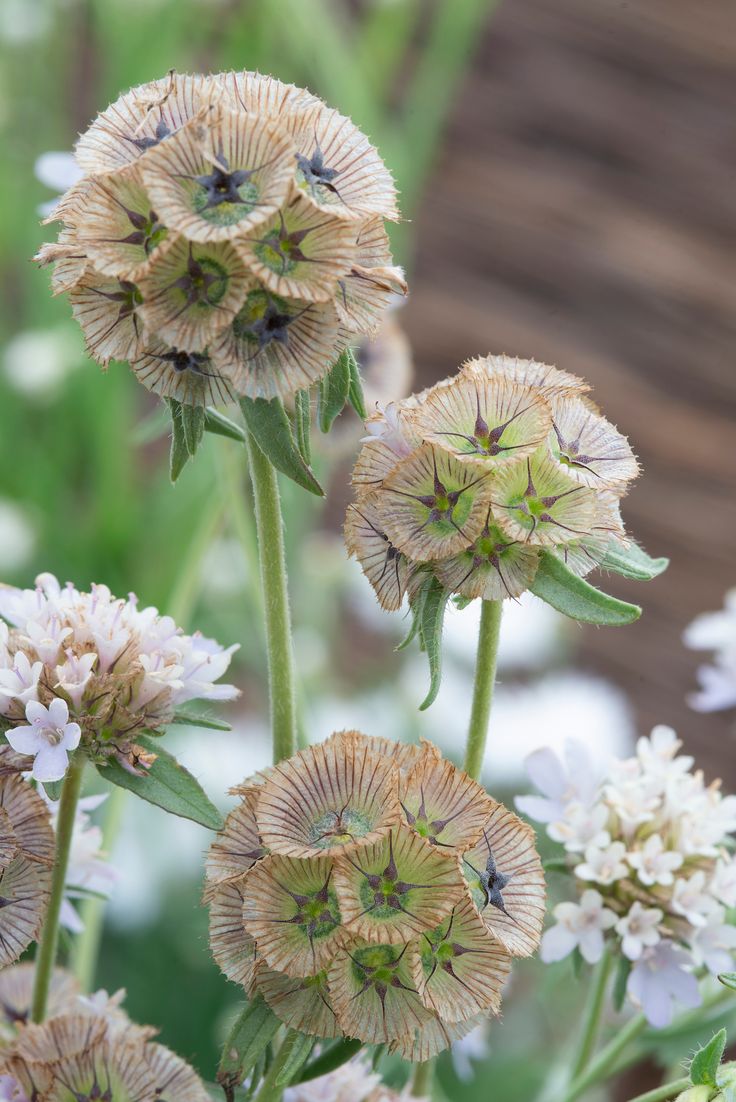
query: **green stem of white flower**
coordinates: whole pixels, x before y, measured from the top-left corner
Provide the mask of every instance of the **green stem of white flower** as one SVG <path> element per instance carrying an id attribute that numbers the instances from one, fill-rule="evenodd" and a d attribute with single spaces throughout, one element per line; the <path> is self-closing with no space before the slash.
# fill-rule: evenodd
<path id="1" fill-rule="evenodd" d="M 574 1102 L 591 1086 L 599 1082 L 611 1071 L 622 1052 L 626 1049 L 628 1045 L 640 1035 L 646 1027 L 647 1021 L 643 1014 L 638 1014 L 625 1023 L 608 1045 L 604 1047 L 581 1074 L 574 1078 L 563 1097 L 562 1102 Z"/>
<path id="2" fill-rule="evenodd" d="M 466 772 L 476 780 L 480 777 L 485 750 L 495 683 L 502 608 L 502 601 L 489 601 L 483 600 L 481 612 L 472 705 L 464 766 Z"/>
<path id="3" fill-rule="evenodd" d="M 93 986 L 104 924 L 105 902 L 99 899 L 89 898 L 84 901 L 80 909 L 80 918 L 84 927 L 75 941 L 71 955 L 71 966 L 83 992 L 88 993 Z M 104 854 L 109 855 L 120 828 L 127 795 L 127 791 L 114 785 L 109 793 L 105 809 L 102 848 Z"/>
<path id="4" fill-rule="evenodd" d="M 32 1021 L 43 1022 L 46 1012 L 47 1000 L 57 956 L 59 932 L 59 925 L 76 812 L 81 789 L 86 758 L 78 752 L 71 758 L 63 783 L 56 823 L 56 846 L 50 898 L 40 938 L 36 957 L 32 1003 Z"/>
<path id="5" fill-rule="evenodd" d="M 577 1051 L 571 1065 L 570 1076 L 571 1080 L 575 1080 L 587 1066 L 594 1050 L 600 1027 L 601 1018 L 604 1006 L 607 987 L 613 961 L 610 950 L 606 948 L 593 976 L 584 1013 L 583 1029 Z"/>
<path id="6" fill-rule="evenodd" d="M 249 433 L 247 445 L 254 498 L 266 635 L 273 756 L 274 763 L 294 755 L 297 745 L 295 679 L 281 505 L 276 471 Z"/>
<path id="7" fill-rule="evenodd" d="M 630 1100 L 630 1102 L 666 1102 L 679 1094 L 691 1086 L 692 1084 L 689 1078 L 683 1077 L 641 1094 Z"/>

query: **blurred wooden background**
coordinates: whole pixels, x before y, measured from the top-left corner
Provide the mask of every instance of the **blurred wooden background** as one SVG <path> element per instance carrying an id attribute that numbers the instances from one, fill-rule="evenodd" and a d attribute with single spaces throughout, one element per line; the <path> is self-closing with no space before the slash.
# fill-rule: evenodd
<path id="1" fill-rule="evenodd" d="M 736 290 L 735 229 L 736 7 L 721 0 L 594 0 L 505 0 L 490 22 L 452 115 L 450 130 L 418 218 L 418 251 L 410 303 L 404 314 L 422 386 L 442 376 L 467 356 L 495 351 L 542 359 L 587 377 L 604 412 L 630 438 L 645 471 L 623 506 L 628 527 L 651 553 L 672 558 L 667 575 L 644 586 L 611 577 L 609 591 L 644 604 L 644 617 L 632 628 L 581 630 L 579 656 L 583 666 L 603 672 L 631 695 L 642 734 L 657 721 L 675 725 L 709 773 L 717 769 L 732 789 L 736 780 L 733 713 L 699 716 L 686 706 L 700 656 L 681 646 L 681 631 L 698 612 L 720 608 L 725 589 L 736 584 L 736 370 L 734 356 Z"/>

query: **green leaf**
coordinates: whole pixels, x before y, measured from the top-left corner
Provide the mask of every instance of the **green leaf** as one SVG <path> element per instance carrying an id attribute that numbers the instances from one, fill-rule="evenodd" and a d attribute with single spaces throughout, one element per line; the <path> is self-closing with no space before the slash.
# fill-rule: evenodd
<path id="1" fill-rule="evenodd" d="M 181 405 L 181 416 L 185 442 L 190 456 L 193 458 L 196 454 L 205 432 L 205 411 L 203 406 Z"/>
<path id="2" fill-rule="evenodd" d="M 204 427 L 206 432 L 235 440 L 241 443 L 245 443 L 246 437 L 244 429 L 212 407 L 206 407 L 205 412 Z"/>
<path id="3" fill-rule="evenodd" d="M 275 1087 L 287 1087 L 299 1073 L 306 1062 L 316 1042 L 316 1038 L 306 1035 L 295 1030 L 290 1030 L 285 1039 L 279 1053 L 279 1058 L 281 1065 L 275 1080 Z"/>
<path id="4" fill-rule="evenodd" d="M 294 438 L 290 422 L 281 402 L 278 398 L 272 400 L 243 398 L 240 403 L 247 426 L 261 450 L 276 468 L 306 489 L 318 496 L 324 496 L 324 491 L 300 453 Z"/>
<path id="5" fill-rule="evenodd" d="M 614 1009 L 619 1013 L 623 1007 L 625 999 L 628 980 L 632 965 L 631 961 L 627 958 L 621 955 L 617 966 L 613 985 L 612 998 Z"/>
<path id="6" fill-rule="evenodd" d="M 184 467 L 191 457 L 187 443 L 182 416 L 182 405 L 176 400 L 168 397 L 166 400 L 170 410 L 172 432 L 170 458 L 170 479 L 172 484 L 177 481 Z"/>
<path id="7" fill-rule="evenodd" d="M 299 451 L 306 464 L 311 463 L 311 407 L 310 394 L 308 390 L 299 390 L 295 396 L 295 419 L 296 439 Z"/>
<path id="8" fill-rule="evenodd" d="M 572 968 L 575 979 L 579 981 L 582 975 L 585 966 L 585 962 L 579 947 L 576 946 L 571 955 Z"/>
<path id="9" fill-rule="evenodd" d="M 344 1039 L 331 1046 L 305 1067 L 297 1079 L 297 1083 L 303 1083 L 325 1075 L 346 1063 L 363 1047 L 363 1043 L 355 1039 Z"/>
<path id="10" fill-rule="evenodd" d="M 47 796 L 50 800 L 57 801 L 60 799 L 63 785 L 63 779 L 56 781 L 42 782 Z"/>
<path id="11" fill-rule="evenodd" d="M 633 580 L 650 580 L 658 576 L 666 570 L 669 564 L 669 559 L 665 558 L 652 559 L 636 542 L 632 542 L 627 550 L 612 541 L 600 566 L 601 569 L 611 571 Z"/>
<path id="12" fill-rule="evenodd" d="M 348 394 L 348 401 L 359 418 L 364 421 L 367 419 L 367 413 L 360 370 L 356 357 L 350 349 L 350 380 Z"/>
<path id="13" fill-rule="evenodd" d="M 432 577 L 427 585 L 419 622 L 421 641 L 428 658 L 430 674 L 430 686 L 428 694 L 419 706 L 420 711 L 426 710 L 435 700 L 440 687 L 442 667 L 442 634 L 445 610 L 450 594 L 436 578 Z"/>
<path id="14" fill-rule="evenodd" d="M 559 611 L 577 621 L 606 626 L 619 626 L 632 623 L 640 617 L 642 611 L 639 606 L 622 601 L 610 596 L 573 574 L 560 558 L 550 552 L 542 551 L 536 576 L 530 588 L 533 593 Z"/>
<path id="15" fill-rule="evenodd" d="M 736 972 L 731 972 L 719 974 L 717 978 L 720 983 L 729 989 L 736 990 Z"/>
<path id="16" fill-rule="evenodd" d="M 226 732 L 232 729 L 230 725 L 223 721 L 209 715 L 190 712 L 185 708 L 180 708 L 174 714 L 171 725 L 184 725 Z"/>
<path id="17" fill-rule="evenodd" d="M 259 994 L 255 999 L 247 1003 L 236 1021 L 224 1046 L 216 1078 L 224 1086 L 235 1087 L 243 1082 L 277 1032 L 282 1023 Z"/>
<path id="18" fill-rule="evenodd" d="M 326 434 L 330 429 L 334 421 L 343 409 L 348 398 L 350 389 L 350 361 L 353 356 L 351 349 L 346 349 L 340 355 L 328 373 L 320 382 L 318 388 L 318 420 L 321 431 Z"/>
<path id="19" fill-rule="evenodd" d="M 717 1073 L 725 1050 L 727 1039 L 726 1029 L 722 1029 L 713 1036 L 709 1042 L 698 1050 L 693 1057 L 689 1071 L 691 1080 L 694 1085 L 704 1085 L 715 1087 Z"/>
<path id="20" fill-rule="evenodd" d="M 139 745 L 157 755 L 156 759 L 144 775 L 131 774 L 116 761 L 110 761 L 104 765 L 98 765 L 98 771 L 103 778 L 155 805 L 171 813 L 193 821 L 215 831 L 221 830 L 224 824 L 219 812 L 209 799 L 196 779 L 170 754 L 161 748 L 155 738 L 142 736 L 136 740 Z"/>

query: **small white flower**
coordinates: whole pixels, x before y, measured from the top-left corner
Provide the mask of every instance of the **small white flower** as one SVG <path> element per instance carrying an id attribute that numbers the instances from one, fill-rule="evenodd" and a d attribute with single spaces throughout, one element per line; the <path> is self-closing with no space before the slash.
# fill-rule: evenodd
<path id="1" fill-rule="evenodd" d="M 589 807 L 579 803 L 571 803 L 565 808 L 563 817 L 550 824 L 547 829 L 549 837 L 563 844 L 569 852 L 582 852 L 591 846 L 597 848 L 604 847 L 611 838 L 606 828 L 610 815 L 609 809 L 602 803 Z"/>
<path id="2" fill-rule="evenodd" d="M 663 939 L 655 946 L 645 950 L 633 966 L 627 982 L 627 991 L 636 1005 L 640 1006 L 648 1021 L 656 1028 L 663 1028 L 671 1023 L 674 1012 L 674 1003 L 678 1002 L 689 1009 L 700 1005 L 701 999 L 696 979 L 687 968 L 692 965 L 691 957 L 685 952 L 676 948 L 671 940 Z"/>
<path id="3" fill-rule="evenodd" d="M 29 724 L 15 727 L 6 731 L 6 738 L 16 752 L 34 757 L 32 776 L 39 782 L 62 780 L 68 766 L 68 754 L 79 745 L 81 734 L 80 726 L 74 722 L 70 723 L 67 702 L 55 697 L 47 708 L 38 701 L 30 701 L 26 706 L 26 714 Z"/>
<path id="4" fill-rule="evenodd" d="M 661 783 L 657 777 L 638 776 L 626 782 L 619 780 L 612 784 L 606 785 L 604 790 L 606 798 L 619 818 L 625 831 L 629 834 L 644 823 L 651 822 L 660 803 Z"/>
<path id="5" fill-rule="evenodd" d="M 574 740 L 566 740 L 563 764 L 552 749 L 544 747 L 528 755 L 523 764 L 531 781 L 544 797 L 524 796 L 517 798 L 516 805 L 521 811 L 537 821 L 549 823 L 564 817 L 567 809 L 571 803 L 587 808 L 594 802 L 597 793 L 599 777 L 583 744 Z"/>
<path id="6" fill-rule="evenodd" d="M 678 878 L 675 882 L 670 903 L 671 910 L 684 918 L 692 925 L 698 927 L 707 925 L 708 918 L 717 909 L 718 905 L 711 895 L 706 892 L 706 876 L 704 870 L 698 870 L 688 878 Z"/>
<path id="7" fill-rule="evenodd" d="M 677 752 L 682 744 L 673 728 L 663 725 L 657 725 L 652 730 L 649 738 L 640 738 L 637 743 L 637 754 L 643 771 L 649 775 L 665 779 L 688 772 L 694 763 L 694 758 L 685 755 L 677 756 Z"/>
<path id="8" fill-rule="evenodd" d="M 595 964 L 602 956 L 604 945 L 604 932 L 614 926 L 617 920 L 615 913 L 604 906 L 602 896 L 594 889 L 587 889 L 581 896 L 580 903 L 564 902 L 557 905 L 552 912 L 557 924 L 547 930 L 543 936 L 540 951 L 541 958 L 546 964 L 561 960 L 577 947 L 588 964 Z"/>
<path id="9" fill-rule="evenodd" d="M 690 941 L 690 946 L 695 962 L 698 966 L 703 965 L 714 975 L 733 970 L 734 966 L 733 954 L 736 949 L 736 926 L 724 923 L 725 911 L 719 907 L 711 916 L 706 925 L 698 927 Z"/>
<path id="10" fill-rule="evenodd" d="M 575 868 L 575 875 L 584 880 L 598 883 L 608 886 L 627 875 L 628 869 L 625 862 L 626 852 L 626 847 L 621 841 L 611 842 L 609 837 L 606 833 L 604 846 L 600 847 L 592 845 L 585 850 L 585 861 Z"/>
<path id="11" fill-rule="evenodd" d="M 44 665 L 40 661 L 31 663 L 24 651 L 19 651 L 15 654 L 13 667 L 0 670 L 0 713 L 7 714 L 9 708 L 13 701 L 18 701 L 22 706 L 30 702 L 37 701 L 37 686 Z"/>
<path id="12" fill-rule="evenodd" d="M 74 710 L 79 710 L 84 692 L 91 677 L 93 669 L 97 660 L 97 654 L 93 652 L 86 653 L 78 657 L 74 655 L 73 651 L 69 650 L 65 653 L 67 659 L 65 663 L 56 667 L 56 672 L 58 679 L 57 686 L 71 699 Z"/>
<path id="13" fill-rule="evenodd" d="M 679 853 L 666 850 L 660 834 L 653 834 L 646 841 L 642 849 L 628 853 L 627 859 L 630 866 L 636 870 L 638 878 L 642 884 L 649 886 L 657 884 L 664 886 L 672 885 L 674 881 L 673 871 L 679 868 L 683 862 L 683 856 Z"/>
<path id="14" fill-rule="evenodd" d="M 736 859 L 725 856 L 717 862 L 714 874 L 709 886 L 710 893 L 727 907 L 732 908 L 736 907 Z"/>
<path id="15" fill-rule="evenodd" d="M 381 1086 L 381 1077 L 372 1072 L 364 1059 L 356 1058 L 324 1076 L 286 1089 L 284 1093 L 284 1102 L 364 1102 L 372 1092 Z"/>
<path id="16" fill-rule="evenodd" d="M 652 947 L 660 941 L 660 935 L 657 928 L 663 917 L 663 912 L 657 908 L 644 908 L 639 901 L 634 901 L 628 913 L 617 922 L 615 928 L 622 940 L 622 950 L 625 956 L 634 961 L 640 958 L 644 949 Z"/>

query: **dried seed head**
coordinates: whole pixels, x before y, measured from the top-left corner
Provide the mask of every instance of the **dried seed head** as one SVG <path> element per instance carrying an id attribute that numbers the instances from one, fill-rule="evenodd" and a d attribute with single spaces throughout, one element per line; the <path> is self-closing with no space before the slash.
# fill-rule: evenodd
<path id="1" fill-rule="evenodd" d="M 240 396 L 288 400 L 324 377 L 349 343 L 377 331 L 392 297 L 407 293 L 402 271 L 393 265 L 383 219 L 398 217 L 394 184 L 377 151 L 353 124 L 306 91 L 248 71 L 192 77 L 173 73 L 125 93 L 96 119 L 77 144 L 76 157 L 85 174 L 57 203 L 49 220 L 63 222 L 57 243 L 42 248 L 36 258 L 40 264 L 53 264 L 53 293 L 71 292 L 74 312 L 84 330 L 90 352 L 103 366 L 112 358 L 130 361 L 138 378 L 156 392 L 187 404 L 226 403 Z M 177 356 L 174 372 L 159 360 L 162 345 Z"/>
<path id="2" fill-rule="evenodd" d="M 238 788 L 243 803 L 231 813 L 208 858 L 205 900 L 209 903 L 211 948 L 223 972 L 249 992 L 258 991 L 286 1026 L 323 1038 L 345 1035 L 371 1043 L 386 1043 L 409 1059 L 426 1059 L 469 1031 L 486 1014 L 497 1013 L 513 953 L 530 953 L 540 936 L 543 881 L 530 830 L 425 742 L 416 747 L 352 732 L 340 732 L 268 770 L 259 783 L 249 780 Z M 509 901 L 499 934 L 494 932 L 485 896 Z M 475 856 L 487 837 L 492 838 L 503 864 L 492 870 L 489 856 Z M 481 861 L 477 889 L 467 860 Z"/>

